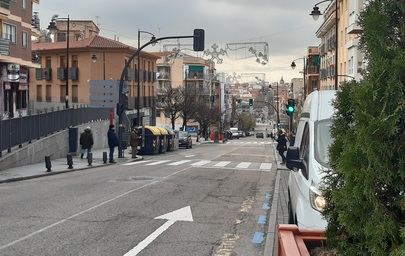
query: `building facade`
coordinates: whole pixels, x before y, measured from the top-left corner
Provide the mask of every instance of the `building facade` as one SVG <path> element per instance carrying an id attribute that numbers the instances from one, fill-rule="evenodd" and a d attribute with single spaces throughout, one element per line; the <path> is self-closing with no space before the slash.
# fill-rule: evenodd
<path id="1" fill-rule="evenodd" d="M 306 95 L 307 95 L 316 90 L 320 89 L 319 75 L 320 69 L 320 62 L 319 47 L 315 46 L 309 46 L 307 52 L 306 62 L 305 79 L 305 84 L 306 86 L 305 91 Z"/>
<path id="2" fill-rule="evenodd" d="M 1 24 L 0 53 L 0 64 L 1 80 L 0 97 L 1 101 L 0 108 L 0 114 L 2 118 L 12 118 L 27 115 L 28 109 L 28 103 L 29 99 L 28 92 L 30 85 L 29 76 L 29 69 L 33 67 L 39 67 L 32 58 L 31 45 L 31 35 L 40 35 L 39 26 L 39 20 L 37 14 L 33 15 L 33 4 L 39 4 L 39 0 L 2 0 L 0 3 L 0 20 Z"/>
<path id="3" fill-rule="evenodd" d="M 171 123 L 169 118 L 164 115 L 163 108 L 162 97 L 165 97 L 165 88 L 169 87 L 176 88 L 183 86 L 190 97 L 191 95 L 195 101 L 201 100 L 209 103 L 213 100 L 210 96 L 214 97 L 214 104 L 221 104 L 221 84 L 216 77 L 214 63 L 202 58 L 183 54 L 178 56 L 173 57 L 174 52 L 157 52 L 152 54 L 159 56 L 160 58 L 157 62 L 157 88 L 156 92 L 157 96 L 157 125 L 164 127 L 171 127 Z M 176 120 L 175 127 L 177 129 L 181 127 L 183 123 L 183 121 L 181 117 Z M 194 123 L 189 121 L 189 125 L 197 125 Z"/>
<path id="4" fill-rule="evenodd" d="M 69 49 L 68 64 L 66 60 L 66 41 L 61 40 L 61 33 L 57 33 L 59 36 L 59 42 L 37 42 L 32 44 L 32 48 L 40 57 L 41 68 L 31 70 L 32 85 L 30 88 L 30 108 L 34 111 L 41 111 L 59 108 L 64 108 L 66 103 L 66 79 L 68 79 L 68 103 L 69 107 L 80 105 L 92 105 L 91 96 L 90 85 L 94 81 L 100 81 L 98 85 L 103 86 L 103 81 L 110 80 L 119 80 L 125 64 L 131 56 L 135 53 L 136 49 L 117 41 L 100 36 L 97 34 L 88 33 L 90 37 L 85 38 L 73 36 L 69 38 Z M 154 110 L 155 98 L 156 64 L 157 56 L 145 52 L 141 52 L 140 58 L 140 104 L 141 112 L 148 113 L 149 119 L 146 124 L 154 124 L 154 116 L 152 116 Z M 130 64 L 125 77 L 128 87 L 128 108 L 134 113 L 137 98 L 137 59 L 135 58 Z M 118 91 L 118 81 L 117 88 L 113 89 Z M 75 24 L 75 20 L 70 22 Z M 65 77 L 68 72 L 68 78 Z"/>
<path id="5" fill-rule="evenodd" d="M 358 18 L 364 4 L 364 0 L 333 0 L 324 12 L 324 21 L 316 33 L 316 36 L 321 39 L 320 50 L 320 89 L 334 89 L 335 79 L 335 58 L 338 57 L 338 83 L 352 79 L 358 80 L 362 79 L 362 71 L 364 68 L 364 55 L 359 49 L 359 33 L 361 33 L 361 29 L 358 24 Z M 335 1 L 339 1 L 337 13 L 338 17 L 338 24 L 336 22 Z M 338 40 L 338 56 L 335 55 L 336 40 Z M 338 37 L 336 37 L 335 26 L 338 26 Z"/>

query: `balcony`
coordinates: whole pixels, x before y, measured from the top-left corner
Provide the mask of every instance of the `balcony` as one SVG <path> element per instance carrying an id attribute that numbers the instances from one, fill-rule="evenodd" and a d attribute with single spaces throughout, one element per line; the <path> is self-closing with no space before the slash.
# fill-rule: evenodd
<path id="1" fill-rule="evenodd" d="M 78 68 L 74 67 L 70 67 L 69 70 L 68 75 L 69 79 L 74 80 L 78 80 Z M 66 80 L 66 68 L 58 68 L 57 71 L 57 78 L 63 81 Z"/>
<path id="2" fill-rule="evenodd" d="M 10 15 L 10 0 L 0 0 L 0 14 L 8 16 Z"/>
<path id="3" fill-rule="evenodd" d="M 0 55 L 2 55 L 9 56 L 10 54 L 10 40 L 6 38 L 0 38 Z"/>
<path id="4" fill-rule="evenodd" d="M 185 77 L 189 80 L 203 80 L 204 78 L 204 72 L 198 71 L 190 71 L 188 72 L 187 73 L 187 77 Z"/>
<path id="5" fill-rule="evenodd" d="M 319 67 L 317 66 L 311 65 L 307 67 L 307 74 L 310 75 L 318 75 L 319 73 Z"/>
<path id="6" fill-rule="evenodd" d="M 36 80 L 41 80 L 46 79 L 44 80 L 48 81 L 52 80 L 52 69 L 50 68 L 37 68 L 35 69 L 36 73 Z"/>

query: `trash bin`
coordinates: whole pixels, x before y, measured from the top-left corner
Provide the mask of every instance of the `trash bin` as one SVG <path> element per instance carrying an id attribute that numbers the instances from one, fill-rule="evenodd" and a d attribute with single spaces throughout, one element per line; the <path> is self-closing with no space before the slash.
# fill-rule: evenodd
<path id="1" fill-rule="evenodd" d="M 170 129 L 166 129 L 168 133 L 167 138 L 168 138 L 167 147 L 167 151 L 174 151 L 175 149 L 174 144 L 175 146 L 175 133 L 174 131 Z"/>
<path id="2" fill-rule="evenodd" d="M 159 130 L 161 134 L 159 137 L 159 153 L 163 153 L 167 151 L 168 143 L 168 136 L 169 134 L 165 128 L 157 127 Z"/>
<path id="3" fill-rule="evenodd" d="M 69 142 L 69 153 L 75 156 L 76 156 L 77 152 L 78 144 L 78 138 L 79 140 L 78 133 L 78 128 L 76 127 L 69 127 L 68 134 L 70 135 L 68 136 Z"/>
<path id="4" fill-rule="evenodd" d="M 156 127 L 152 126 L 145 126 L 145 131 L 144 142 L 139 145 L 141 145 L 140 149 L 139 154 L 144 155 L 150 155 L 159 153 L 159 142 L 160 144 L 159 138 L 161 134 L 160 130 Z M 142 134 L 142 128 L 140 128 L 140 134 Z"/>

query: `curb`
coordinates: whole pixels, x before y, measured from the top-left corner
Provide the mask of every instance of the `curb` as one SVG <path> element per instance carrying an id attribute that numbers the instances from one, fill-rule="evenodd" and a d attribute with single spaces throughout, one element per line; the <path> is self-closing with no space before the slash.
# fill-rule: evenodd
<path id="1" fill-rule="evenodd" d="M 271 206 L 269 221 L 264 251 L 263 255 L 268 256 L 272 255 L 275 251 L 277 243 L 276 239 L 277 237 L 276 222 L 277 224 L 277 213 L 279 197 L 279 191 L 280 181 L 281 171 L 285 170 L 283 169 L 285 168 L 279 168 L 278 160 L 278 156 L 276 152 L 274 144 L 273 145 L 273 151 L 275 156 L 277 169 L 275 186 L 273 194 L 273 198 Z"/>
<path id="2" fill-rule="evenodd" d="M 1 180 L 0 179 L 0 184 L 26 180 L 32 179 L 49 176 L 66 173 L 91 169 L 99 167 L 103 167 L 113 165 L 115 165 L 111 163 L 106 163 L 106 164 L 91 166 L 86 166 L 86 167 L 70 169 L 52 172 L 47 172 L 39 174 L 27 176 L 17 177 Z M 124 163 L 139 161 L 141 161 L 144 159 L 141 155 L 140 157 L 132 159 L 125 161 L 121 161 Z"/>

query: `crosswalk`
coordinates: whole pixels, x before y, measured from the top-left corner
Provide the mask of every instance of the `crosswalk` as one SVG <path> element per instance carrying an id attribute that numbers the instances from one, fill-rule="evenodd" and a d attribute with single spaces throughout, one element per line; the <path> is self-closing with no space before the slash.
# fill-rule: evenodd
<path id="1" fill-rule="evenodd" d="M 264 162 L 254 162 L 222 161 L 218 161 L 195 159 L 188 159 L 186 160 L 146 160 L 134 162 L 123 163 L 122 165 L 127 166 L 137 165 L 137 166 L 141 165 L 146 166 L 179 166 L 186 165 L 194 167 L 205 168 L 223 169 L 242 170 L 268 171 L 271 171 L 272 167 L 272 163 Z"/>
<path id="2" fill-rule="evenodd" d="M 265 141 L 229 141 L 224 144 L 231 144 L 248 145 L 270 145 L 274 143 L 275 142 Z"/>

